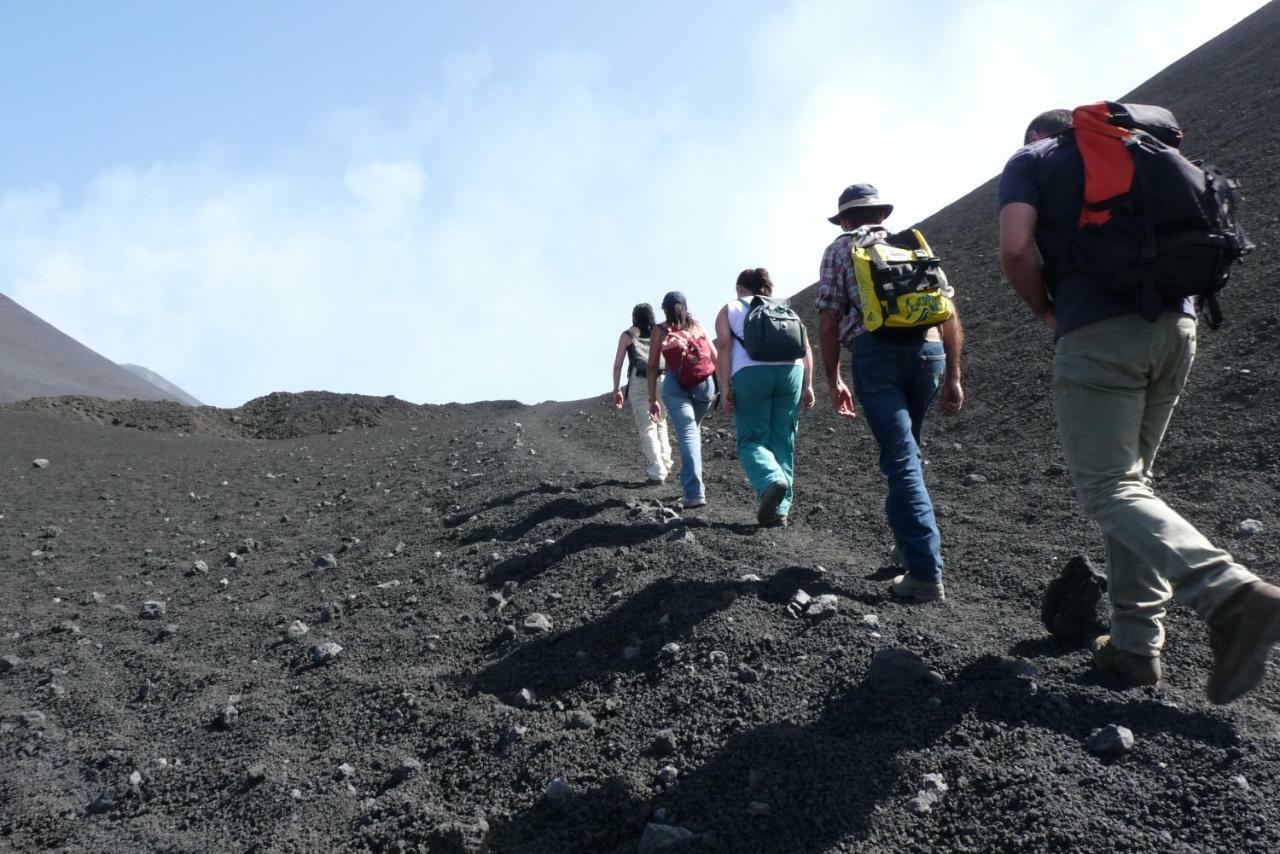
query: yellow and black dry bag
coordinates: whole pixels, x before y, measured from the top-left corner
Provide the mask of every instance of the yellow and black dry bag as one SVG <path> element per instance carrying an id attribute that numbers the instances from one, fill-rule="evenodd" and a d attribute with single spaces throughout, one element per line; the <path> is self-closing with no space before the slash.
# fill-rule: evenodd
<path id="1" fill-rule="evenodd" d="M 865 328 L 872 332 L 881 329 L 902 330 L 934 326 L 946 322 L 953 314 L 952 302 L 948 296 L 949 286 L 939 258 L 933 254 L 920 230 L 912 230 L 892 236 L 883 231 L 869 231 L 866 239 L 853 241 L 853 261 Z"/>

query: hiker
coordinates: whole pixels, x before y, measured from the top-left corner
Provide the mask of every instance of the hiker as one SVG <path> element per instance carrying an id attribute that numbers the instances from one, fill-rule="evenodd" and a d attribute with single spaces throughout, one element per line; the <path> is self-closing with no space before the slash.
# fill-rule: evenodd
<path id="1" fill-rule="evenodd" d="M 772 302 L 773 284 L 765 268 L 743 270 L 736 280 L 737 297 L 722 308 L 715 321 L 718 375 L 726 414 L 733 414 L 738 458 L 758 498 L 757 523 L 763 526 L 786 526 L 793 498 L 795 440 L 801 409 L 808 412 L 814 405 L 812 352 L 803 325 L 791 309 Z"/>
<path id="2" fill-rule="evenodd" d="M 665 322 L 654 327 L 650 348 L 647 381 L 650 417 L 655 424 L 662 420 L 664 405 L 675 427 L 681 462 L 680 476 L 683 493 L 682 507 L 688 509 L 705 506 L 706 499 L 702 473 L 700 424 L 715 396 L 715 375 L 716 351 L 705 330 L 689 313 L 684 295 L 676 290 L 665 294 L 662 304 Z M 659 402 L 657 382 L 661 359 L 666 361 L 666 369 Z"/>
<path id="3" fill-rule="evenodd" d="M 880 469 L 888 480 L 885 513 L 895 541 L 889 560 L 903 572 L 892 580 L 890 591 L 902 599 L 922 603 L 945 599 L 941 537 L 923 475 L 920 446 L 924 417 L 940 390 L 943 415 L 957 415 L 964 403 L 961 375 L 962 326 L 952 301 L 953 291 L 918 229 L 891 236 L 882 225 L 894 207 L 880 200 L 876 187 L 866 183 L 849 186 L 839 195 L 837 212 L 827 220 L 843 231 L 826 249 L 822 260 L 816 298 L 822 359 L 837 415 L 855 418 L 855 397 L 878 444 Z M 923 290 L 887 300 L 885 286 L 916 282 Z M 852 392 L 840 375 L 841 345 L 849 349 Z"/>
<path id="4" fill-rule="evenodd" d="M 647 482 L 651 485 L 664 484 L 673 464 L 666 419 L 661 417 L 657 422 L 650 419 L 647 374 L 652 330 L 655 324 L 654 311 L 648 303 L 635 305 L 632 314 L 632 325 L 621 333 L 618 344 L 613 367 L 613 401 L 616 409 L 621 410 L 625 402 L 629 401 L 646 466 Z M 622 367 L 624 358 L 628 363 L 626 392 L 620 385 Z"/>
<path id="5" fill-rule="evenodd" d="M 1228 703 L 1257 686 L 1264 676 L 1266 656 L 1280 634 L 1280 589 L 1263 582 L 1215 545 L 1152 492 L 1153 462 L 1191 367 L 1196 347 L 1196 319 L 1190 299 L 1165 298 L 1149 304 L 1141 294 L 1162 283 L 1143 275 L 1141 289 L 1115 291 L 1116 278 L 1082 262 L 1081 223 L 1088 218 L 1101 229 L 1087 237 L 1107 236 L 1109 218 L 1143 217 L 1132 208 L 1086 205 L 1085 157 L 1102 151 L 1103 161 L 1091 161 L 1090 170 L 1102 174 L 1118 164 L 1132 174 L 1145 154 L 1120 143 L 1107 150 L 1108 140 L 1126 138 L 1170 164 L 1182 131 L 1167 136 L 1170 144 L 1152 145 L 1148 136 L 1118 129 L 1124 110 L 1109 112 L 1096 131 L 1099 111 L 1128 106 L 1108 104 L 1041 114 L 1028 130 L 1027 143 L 1007 162 L 999 182 L 1000 251 L 1004 273 L 1014 291 L 1055 335 L 1053 389 L 1059 439 L 1082 509 L 1103 528 L 1112 612 L 1110 633 L 1095 640 L 1093 661 L 1098 670 L 1126 686 L 1153 685 L 1161 681 L 1165 606 L 1175 596 L 1207 622 L 1214 666 L 1205 690 L 1211 703 Z M 1159 270 L 1142 262 L 1141 237 L 1111 245 L 1131 254 L 1135 269 Z M 1171 113 L 1160 111 L 1176 129 Z"/>

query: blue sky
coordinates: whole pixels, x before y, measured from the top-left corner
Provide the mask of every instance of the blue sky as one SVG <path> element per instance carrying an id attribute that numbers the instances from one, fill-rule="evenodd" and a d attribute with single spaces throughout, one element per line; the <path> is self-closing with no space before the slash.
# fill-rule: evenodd
<path id="1" fill-rule="evenodd" d="M 681 288 L 696 314 L 714 315 L 743 266 L 768 266 L 785 294 L 810 284 L 832 229 L 822 219 L 845 183 L 870 179 L 897 203 L 900 224 L 922 218 L 997 172 L 1030 116 L 1041 109 L 1118 96 L 1260 5 L 1259 0 L 1131 2 L 913 2 L 885 4 L 817 0 L 803 3 L 493 4 L 363 3 L 10 3 L 0 10 L 0 104 L 9 131 L 0 163 L 0 290 L 111 359 L 147 365 L 207 402 L 227 406 L 276 390 L 325 389 L 397 396 L 419 402 L 574 399 L 605 391 L 614 343 L 634 304 Z M 1101 20 L 1136 41 L 1110 65 L 1080 61 Z"/>

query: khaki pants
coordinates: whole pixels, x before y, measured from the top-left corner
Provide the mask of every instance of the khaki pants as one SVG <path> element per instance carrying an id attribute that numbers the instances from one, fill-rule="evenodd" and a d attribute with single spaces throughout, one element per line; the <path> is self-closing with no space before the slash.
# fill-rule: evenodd
<path id="1" fill-rule="evenodd" d="M 671 470 L 673 463 L 665 410 L 661 421 L 657 425 L 650 419 L 647 384 L 644 379 L 631 376 L 628 385 L 628 398 L 646 464 L 646 475 L 651 478 L 665 479 Z"/>
<path id="2" fill-rule="evenodd" d="M 1121 650 L 1151 657 L 1159 655 L 1164 641 L 1163 619 L 1167 602 L 1174 596 L 1206 619 L 1243 584 L 1257 578 L 1154 495 L 1151 485 L 1154 458 L 1190 370 L 1196 349 L 1196 327 L 1194 319 L 1165 311 L 1154 324 L 1133 313 L 1074 329 L 1058 342 L 1053 364 L 1054 395 L 1060 441 L 1084 512 L 1099 523 L 1105 535 L 1110 597 L 1113 605 L 1112 642 Z"/>

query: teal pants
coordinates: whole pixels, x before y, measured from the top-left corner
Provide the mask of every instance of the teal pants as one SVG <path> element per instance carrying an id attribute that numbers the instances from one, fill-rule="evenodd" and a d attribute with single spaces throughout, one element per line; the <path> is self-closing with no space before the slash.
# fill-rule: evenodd
<path id="1" fill-rule="evenodd" d="M 758 497 L 775 481 L 785 480 L 789 491 L 778 508 L 779 515 L 787 516 L 793 499 L 794 452 L 803 379 L 803 368 L 798 365 L 753 365 L 742 368 L 732 376 L 736 444 L 739 460 Z"/>

